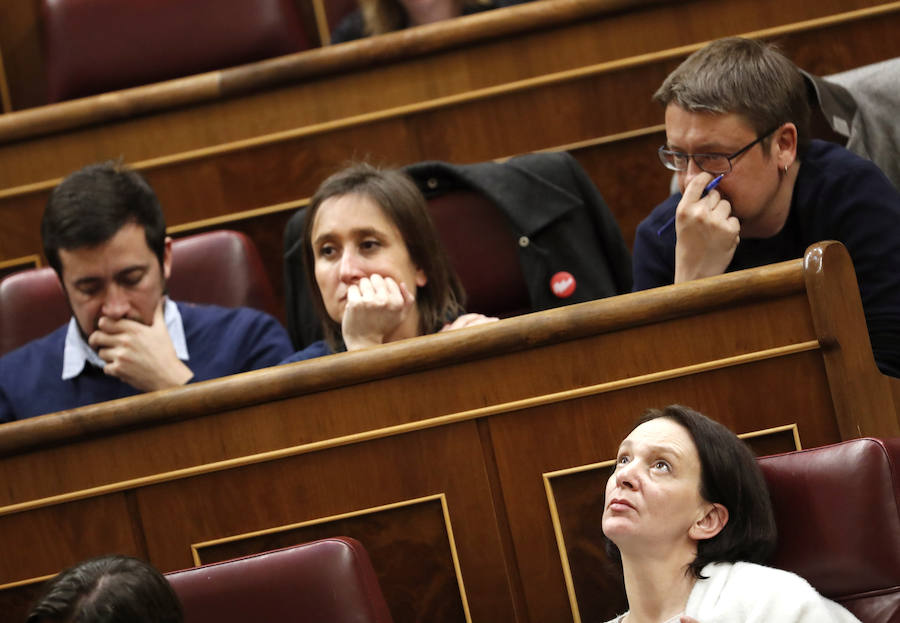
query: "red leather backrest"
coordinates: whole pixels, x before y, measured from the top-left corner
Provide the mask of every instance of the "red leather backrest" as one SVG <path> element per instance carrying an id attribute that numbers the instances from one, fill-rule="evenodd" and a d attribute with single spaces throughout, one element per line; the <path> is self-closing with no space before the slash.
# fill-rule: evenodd
<path id="1" fill-rule="evenodd" d="M 864 438 L 813 449 L 760 458 L 759 462 L 769 486 L 779 532 L 778 548 L 771 565 L 797 573 L 807 579 L 820 593 L 844 605 L 865 623 L 900 622 L 900 464 L 900 439 L 881 440 Z"/>
<path id="2" fill-rule="evenodd" d="M 442 242 L 467 293 L 466 311 L 506 317 L 531 312 L 530 298 L 517 252 L 517 243 L 511 227 L 503 213 L 483 194 L 467 190 L 455 190 L 428 199 L 429 210 Z"/>
<path id="3" fill-rule="evenodd" d="M 241 232 L 218 230 L 173 240 L 172 274 L 168 284 L 172 299 L 229 307 L 246 306 L 262 310 L 274 315 L 277 311 L 274 295 L 257 250 L 251 241 Z M 70 312 L 55 272 L 49 267 L 17 272 L 0 281 L 0 356 L 52 331 L 68 320 Z"/>
<path id="4" fill-rule="evenodd" d="M 169 291 L 173 299 L 229 307 L 245 306 L 261 310 L 273 315 L 278 311 L 270 281 L 253 242 L 242 233 L 229 230 L 217 230 L 173 240 L 171 276 L 169 282 Z"/>
<path id="5" fill-rule="evenodd" d="M 48 97 L 51 102 L 94 94 L 223 68 L 307 49 L 310 43 L 294 0 L 41 0 L 48 81 Z"/>
<path id="6" fill-rule="evenodd" d="M 71 314 L 55 271 L 51 268 L 39 268 L 14 273 L 0 281 L 0 356 L 52 331 L 65 322 Z"/>
<path id="7" fill-rule="evenodd" d="M 391 623 L 391 618 L 366 551 L 358 541 L 347 537 L 336 537 L 238 559 L 166 574 L 183 605 L 186 623 L 244 623 L 254 621 L 269 621 L 274 622 L 301 621 L 339 623 Z"/>

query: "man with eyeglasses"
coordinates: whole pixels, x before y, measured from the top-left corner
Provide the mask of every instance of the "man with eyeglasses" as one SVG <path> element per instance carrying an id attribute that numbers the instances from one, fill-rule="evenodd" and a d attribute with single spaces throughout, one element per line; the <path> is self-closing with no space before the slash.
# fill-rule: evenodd
<path id="1" fill-rule="evenodd" d="M 848 249 L 855 267 L 876 362 L 884 373 L 900 377 L 900 195 L 876 165 L 834 144 L 809 139 L 809 106 L 805 84 L 797 67 L 775 48 L 759 41 L 733 38 L 716 41 L 693 54 L 669 75 L 653 98 L 665 106 L 666 145 L 659 149 L 659 159 L 667 169 L 675 171 L 680 191 L 656 207 L 638 227 L 633 250 L 634 290 L 641 290 L 802 257 L 808 245 L 824 240 L 840 240 Z M 717 186 L 705 191 L 720 176 Z"/>

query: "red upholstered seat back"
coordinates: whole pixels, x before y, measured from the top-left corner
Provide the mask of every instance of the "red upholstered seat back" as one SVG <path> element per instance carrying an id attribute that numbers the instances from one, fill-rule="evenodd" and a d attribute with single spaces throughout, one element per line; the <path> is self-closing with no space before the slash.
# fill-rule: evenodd
<path id="1" fill-rule="evenodd" d="M 483 194 L 467 190 L 454 190 L 428 199 L 428 207 L 442 242 L 467 294 L 466 310 L 493 316 L 508 317 L 532 311 L 528 291 L 517 252 L 517 244 L 510 225 L 501 211 Z"/>
<path id="2" fill-rule="evenodd" d="M 48 81 L 48 97 L 51 102 L 94 94 L 223 68 L 307 49 L 310 44 L 295 2 L 288 0 L 41 0 Z"/>
<path id="3" fill-rule="evenodd" d="M 0 356 L 52 331 L 66 321 L 70 314 L 69 308 L 57 277 L 52 268 L 40 268 L 13 273 L 0 281 Z"/>
<path id="4" fill-rule="evenodd" d="M 391 623 L 391 618 L 366 551 L 358 541 L 345 537 L 336 537 L 220 563 L 167 574 L 167 578 L 182 602 L 186 623 L 244 623 L 254 621 L 278 622 L 299 621 L 341 623 Z"/>
<path id="5" fill-rule="evenodd" d="M 819 592 L 849 609 L 864 623 L 900 623 L 900 439 L 880 440 L 865 438 L 802 451 L 760 458 L 759 462 L 769 484 L 779 532 L 779 545 L 772 565 L 795 572 L 808 580 Z"/>
<path id="6" fill-rule="evenodd" d="M 173 243 L 172 258 L 172 274 L 168 284 L 172 299 L 230 307 L 249 306 L 273 314 L 278 313 L 273 291 L 255 246 L 244 234 L 235 231 L 219 230 L 176 239 Z M 70 312 L 55 272 L 49 267 L 15 273 L 0 281 L 0 356 L 57 328 L 69 319 Z"/>
<path id="7" fill-rule="evenodd" d="M 244 233 L 228 230 L 216 230 L 173 240 L 172 259 L 172 270 L 169 282 L 169 291 L 173 299 L 205 304 L 214 304 L 226 307 L 244 306 L 261 310 L 277 316 L 277 306 L 270 281 L 256 247 Z"/>

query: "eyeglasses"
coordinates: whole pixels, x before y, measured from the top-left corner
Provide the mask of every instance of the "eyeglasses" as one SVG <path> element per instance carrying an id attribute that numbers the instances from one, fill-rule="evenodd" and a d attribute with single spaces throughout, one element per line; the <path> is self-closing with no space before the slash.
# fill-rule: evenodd
<path id="1" fill-rule="evenodd" d="M 693 159 L 698 168 L 713 175 L 727 174 L 731 172 L 733 165 L 732 161 L 775 132 L 781 126 L 779 125 L 757 138 L 753 141 L 730 155 L 716 153 L 698 154 L 691 154 L 670 150 L 665 146 L 661 146 L 658 151 L 660 161 L 666 168 L 675 171 L 684 171 L 688 168 L 690 159 Z"/>

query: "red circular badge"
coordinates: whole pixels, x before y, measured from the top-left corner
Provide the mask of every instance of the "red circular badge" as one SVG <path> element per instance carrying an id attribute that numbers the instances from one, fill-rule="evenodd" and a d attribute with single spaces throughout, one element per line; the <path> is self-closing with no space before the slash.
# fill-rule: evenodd
<path id="1" fill-rule="evenodd" d="M 550 281 L 550 287 L 554 294 L 559 298 L 567 298 L 575 291 L 576 283 L 575 278 L 569 272 L 561 271 L 553 275 Z"/>

